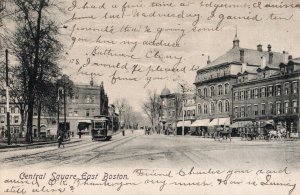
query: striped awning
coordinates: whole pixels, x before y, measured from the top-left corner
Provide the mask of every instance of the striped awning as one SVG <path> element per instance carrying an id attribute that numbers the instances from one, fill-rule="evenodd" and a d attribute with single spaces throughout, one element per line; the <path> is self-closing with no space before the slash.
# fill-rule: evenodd
<path id="1" fill-rule="evenodd" d="M 222 125 L 229 126 L 230 124 L 230 118 L 216 118 L 214 119 L 210 122 L 208 126 L 213 126 Z"/>

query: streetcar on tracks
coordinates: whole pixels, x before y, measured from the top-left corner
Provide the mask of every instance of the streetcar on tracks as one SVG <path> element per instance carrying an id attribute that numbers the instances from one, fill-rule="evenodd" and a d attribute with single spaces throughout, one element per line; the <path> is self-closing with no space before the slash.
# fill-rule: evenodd
<path id="1" fill-rule="evenodd" d="M 91 130 L 92 140 L 99 141 L 109 141 L 112 137 L 112 136 L 118 129 L 119 122 L 118 121 L 118 117 L 117 117 L 101 115 L 99 116 L 94 116 L 94 117 L 91 121 Z"/>

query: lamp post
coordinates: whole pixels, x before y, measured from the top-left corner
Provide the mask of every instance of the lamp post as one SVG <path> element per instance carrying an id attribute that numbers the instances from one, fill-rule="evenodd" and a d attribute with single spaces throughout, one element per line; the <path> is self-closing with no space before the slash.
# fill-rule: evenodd
<path id="1" fill-rule="evenodd" d="M 10 124 L 10 117 L 9 100 L 9 85 L 8 70 L 9 70 L 8 67 L 8 51 L 6 48 L 5 52 L 6 56 L 6 101 L 7 117 L 7 125 L 8 141 L 8 145 L 12 144 L 11 143 L 11 139 Z"/>

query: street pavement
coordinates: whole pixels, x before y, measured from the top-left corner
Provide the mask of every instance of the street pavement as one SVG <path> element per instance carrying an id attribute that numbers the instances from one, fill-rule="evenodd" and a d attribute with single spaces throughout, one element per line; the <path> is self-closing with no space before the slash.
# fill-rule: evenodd
<path id="1" fill-rule="evenodd" d="M 179 136 L 159 135 L 155 134 L 149 135 L 145 135 L 143 130 L 138 131 L 127 131 L 124 137 L 121 133 L 114 136 L 111 141 L 92 141 L 91 137 L 87 136 L 80 139 L 74 138 L 63 148 L 58 148 L 56 143 L 40 147 L 20 149 L 4 149 L 0 150 L 0 157 L 1 169 L 17 167 L 22 168 L 40 167 L 47 169 L 62 167 L 95 167 L 99 166 L 108 168 L 115 167 L 137 167 L 137 166 L 161 168 L 195 166 L 205 168 L 213 167 L 232 168 L 239 166 L 247 168 L 260 167 L 277 168 L 288 167 L 291 169 L 300 170 L 300 152 L 300 141 L 286 141 L 282 140 L 272 141 L 263 141 L 259 140 L 249 141 L 243 141 L 237 138 L 230 140 L 213 141 L 213 139 L 190 136 Z"/>

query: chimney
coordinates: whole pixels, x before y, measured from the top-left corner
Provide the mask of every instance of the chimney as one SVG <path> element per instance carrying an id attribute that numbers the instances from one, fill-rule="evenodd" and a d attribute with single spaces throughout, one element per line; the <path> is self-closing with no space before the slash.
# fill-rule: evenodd
<path id="1" fill-rule="evenodd" d="M 273 63 L 273 53 L 271 51 L 269 54 L 269 59 L 268 63 L 271 64 Z M 269 47 L 268 46 L 268 48 L 269 48 Z"/>
<path id="2" fill-rule="evenodd" d="M 242 66 L 241 73 L 244 73 L 245 72 L 247 67 L 247 63 L 242 63 Z"/>
<path id="3" fill-rule="evenodd" d="M 211 63 L 210 58 L 210 56 L 208 56 L 207 64 L 210 64 Z"/>
<path id="4" fill-rule="evenodd" d="M 292 60 L 292 55 L 289 55 L 288 58 L 288 60 Z"/>
<path id="5" fill-rule="evenodd" d="M 257 46 L 257 51 L 263 52 L 262 51 L 262 45 L 260 44 L 258 45 Z"/>
<path id="6" fill-rule="evenodd" d="M 240 60 L 243 64 L 244 62 L 244 49 L 240 49 Z"/>
<path id="7" fill-rule="evenodd" d="M 266 60 L 265 56 L 262 56 L 261 59 L 261 69 L 264 69 L 266 66 Z"/>
<path id="8" fill-rule="evenodd" d="M 271 45 L 269 43 L 267 47 L 268 48 L 268 52 L 271 52 Z"/>

